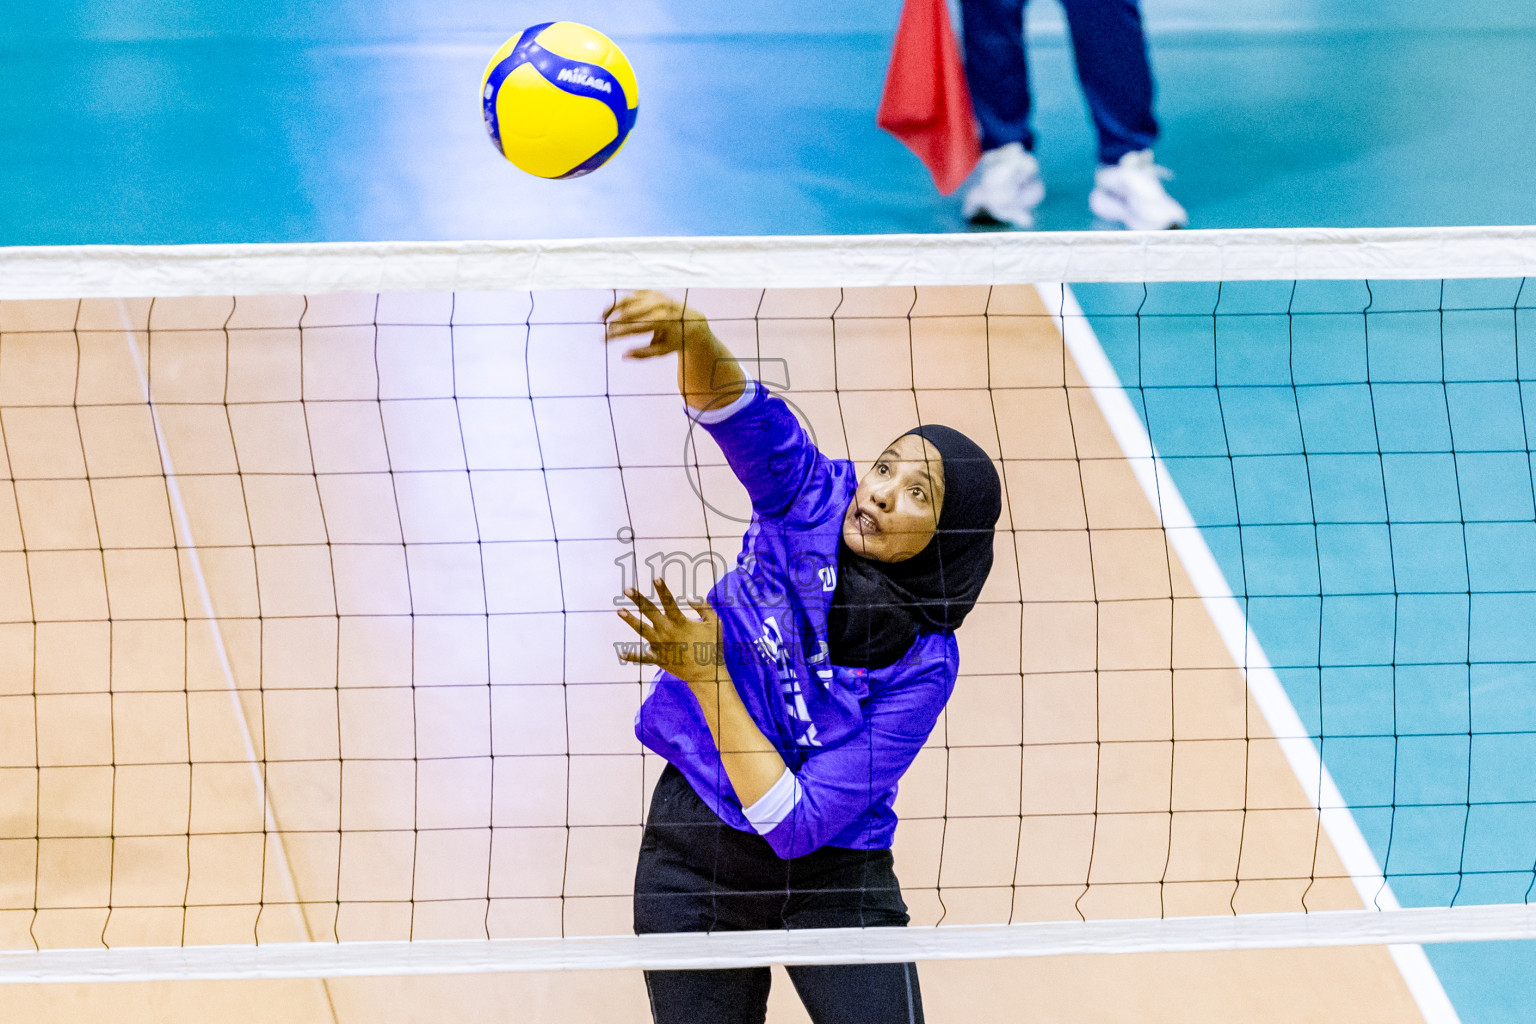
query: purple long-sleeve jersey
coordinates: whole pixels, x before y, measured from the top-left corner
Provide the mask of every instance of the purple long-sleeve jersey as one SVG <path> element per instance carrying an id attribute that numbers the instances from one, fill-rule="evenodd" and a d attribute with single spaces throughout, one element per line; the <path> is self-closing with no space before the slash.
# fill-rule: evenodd
<path id="1" fill-rule="evenodd" d="M 636 717 L 636 734 L 643 744 L 680 769 L 702 799 L 730 826 L 762 834 L 780 858 L 798 857 L 825 845 L 858 849 L 889 848 L 898 822 L 893 807 L 899 781 L 929 736 L 955 685 L 959 656 L 954 634 L 922 632 L 897 664 L 875 670 L 832 665 L 827 657 L 826 618 L 835 587 L 843 517 L 858 482 L 852 462 L 823 456 L 784 403 L 752 381 L 742 398 L 723 409 L 693 415 L 715 439 L 752 499 L 753 515 L 737 565 L 710 590 L 709 601 L 721 619 L 725 664 L 752 719 L 775 746 L 789 769 L 766 795 L 745 809 L 735 795 L 699 703 L 683 681 L 661 670 Z"/>

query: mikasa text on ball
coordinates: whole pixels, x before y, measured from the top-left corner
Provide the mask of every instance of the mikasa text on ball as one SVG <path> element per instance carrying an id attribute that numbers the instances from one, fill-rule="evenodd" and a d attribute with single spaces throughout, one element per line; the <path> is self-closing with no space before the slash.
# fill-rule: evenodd
<path id="1" fill-rule="evenodd" d="M 492 143 L 512 163 L 528 173 L 547 178 L 572 178 L 587 174 L 604 164 L 623 144 L 638 114 L 636 80 L 627 58 L 613 42 L 595 29 L 572 22 L 553 22 L 533 26 L 504 43 L 492 58 L 483 76 L 481 92 L 484 121 Z"/>

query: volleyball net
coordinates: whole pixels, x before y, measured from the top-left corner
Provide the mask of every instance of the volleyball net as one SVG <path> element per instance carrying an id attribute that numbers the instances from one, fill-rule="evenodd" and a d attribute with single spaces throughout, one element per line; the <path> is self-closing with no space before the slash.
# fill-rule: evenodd
<path id="1" fill-rule="evenodd" d="M 1493 230 L 597 241 L 566 243 L 0 250 L 0 948 L 0 981 L 217 978 L 860 961 L 1385 944 L 1427 1019 L 1453 1019 L 1418 943 L 1536 936 L 1536 492 L 1531 465 L 1536 363 L 1536 230 Z M 635 286 L 683 291 L 759 381 L 786 400 L 826 453 L 865 465 L 908 426 L 939 421 L 960 428 L 996 458 L 1005 488 L 992 577 L 960 634 L 960 677 L 944 717 L 901 784 L 895 857 L 912 928 L 634 937 L 630 924 L 632 881 L 646 804 L 662 765 L 632 734 L 648 673 L 621 662 L 623 589 L 663 577 L 678 596 L 702 597 L 739 552 L 750 506 L 714 444 L 684 416 L 670 363 L 625 363 L 603 343 L 602 310 Z"/>

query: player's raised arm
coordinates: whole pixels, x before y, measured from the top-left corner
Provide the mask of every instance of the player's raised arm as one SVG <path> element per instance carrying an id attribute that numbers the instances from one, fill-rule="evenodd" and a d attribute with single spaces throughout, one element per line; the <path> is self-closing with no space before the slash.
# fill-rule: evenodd
<path id="1" fill-rule="evenodd" d="M 604 313 L 608 340 L 649 335 L 650 343 L 627 350 L 624 358 L 642 359 L 678 353 L 678 387 L 686 403 L 695 410 L 720 409 L 740 397 L 747 379 L 733 355 L 714 334 L 704 316 L 679 301 L 659 292 L 642 290 L 619 300 Z"/>
<path id="2" fill-rule="evenodd" d="M 627 350 L 624 357 L 640 359 L 678 354 L 678 385 L 691 416 L 716 440 L 736 476 L 751 496 L 754 511 L 768 517 L 809 521 L 840 513 L 845 500 L 832 478 L 832 465 L 784 402 L 750 380 L 728 348 L 715 336 L 706 319 L 683 303 L 657 292 L 640 291 L 615 303 L 605 314 L 608 340 L 649 336 L 649 343 Z"/>

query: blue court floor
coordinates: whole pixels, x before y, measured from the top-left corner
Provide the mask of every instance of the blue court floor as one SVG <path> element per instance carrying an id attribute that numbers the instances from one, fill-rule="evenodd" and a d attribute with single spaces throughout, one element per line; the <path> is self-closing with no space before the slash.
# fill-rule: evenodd
<path id="1" fill-rule="evenodd" d="M 1531 459 L 1536 410 L 1536 287 L 1517 281 L 1260 282 L 1217 285 L 1077 286 L 1076 293 L 1231 587 L 1403 906 L 1527 903 L 1536 884 L 1536 587 L 1536 482 Z M 1536 1020 L 1536 951 L 1528 942 L 1425 946 L 1464 1023 L 1482 1024 Z"/>
<path id="2" fill-rule="evenodd" d="M 392 0 L 373 9 L 300 1 L 268 16 L 222 0 L 182 6 L 73 0 L 7 19 L 0 36 L 0 244 L 238 242 L 790 233 L 963 231 L 956 197 L 939 197 L 918 161 L 873 122 L 899 3 L 852 0 L 829 15 L 804 0 L 717 10 L 696 0 L 650 0 L 620 9 L 591 0 L 571 0 L 560 14 L 606 28 L 628 52 L 640 81 L 640 119 L 624 150 L 601 171 L 573 182 L 533 179 L 502 161 L 485 139 L 476 92 L 485 60 L 503 38 L 547 14 L 522 0 L 493 11 L 458 1 Z M 1284 5 L 1254 0 L 1237 20 L 1215 0 L 1146 0 L 1164 134 L 1157 150 L 1196 226 L 1499 224 L 1536 221 L 1536 59 L 1536 7 L 1498 0 L 1461 4 L 1454 17 L 1419 0 L 1386 6 L 1339 0 Z M 1054 6 L 1035 3 L 1032 52 L 1039 150 L 1050 190 L 1039 220 L 1045 229 L 1086 228 L 1094 153 L 1089 125 Z"/>

